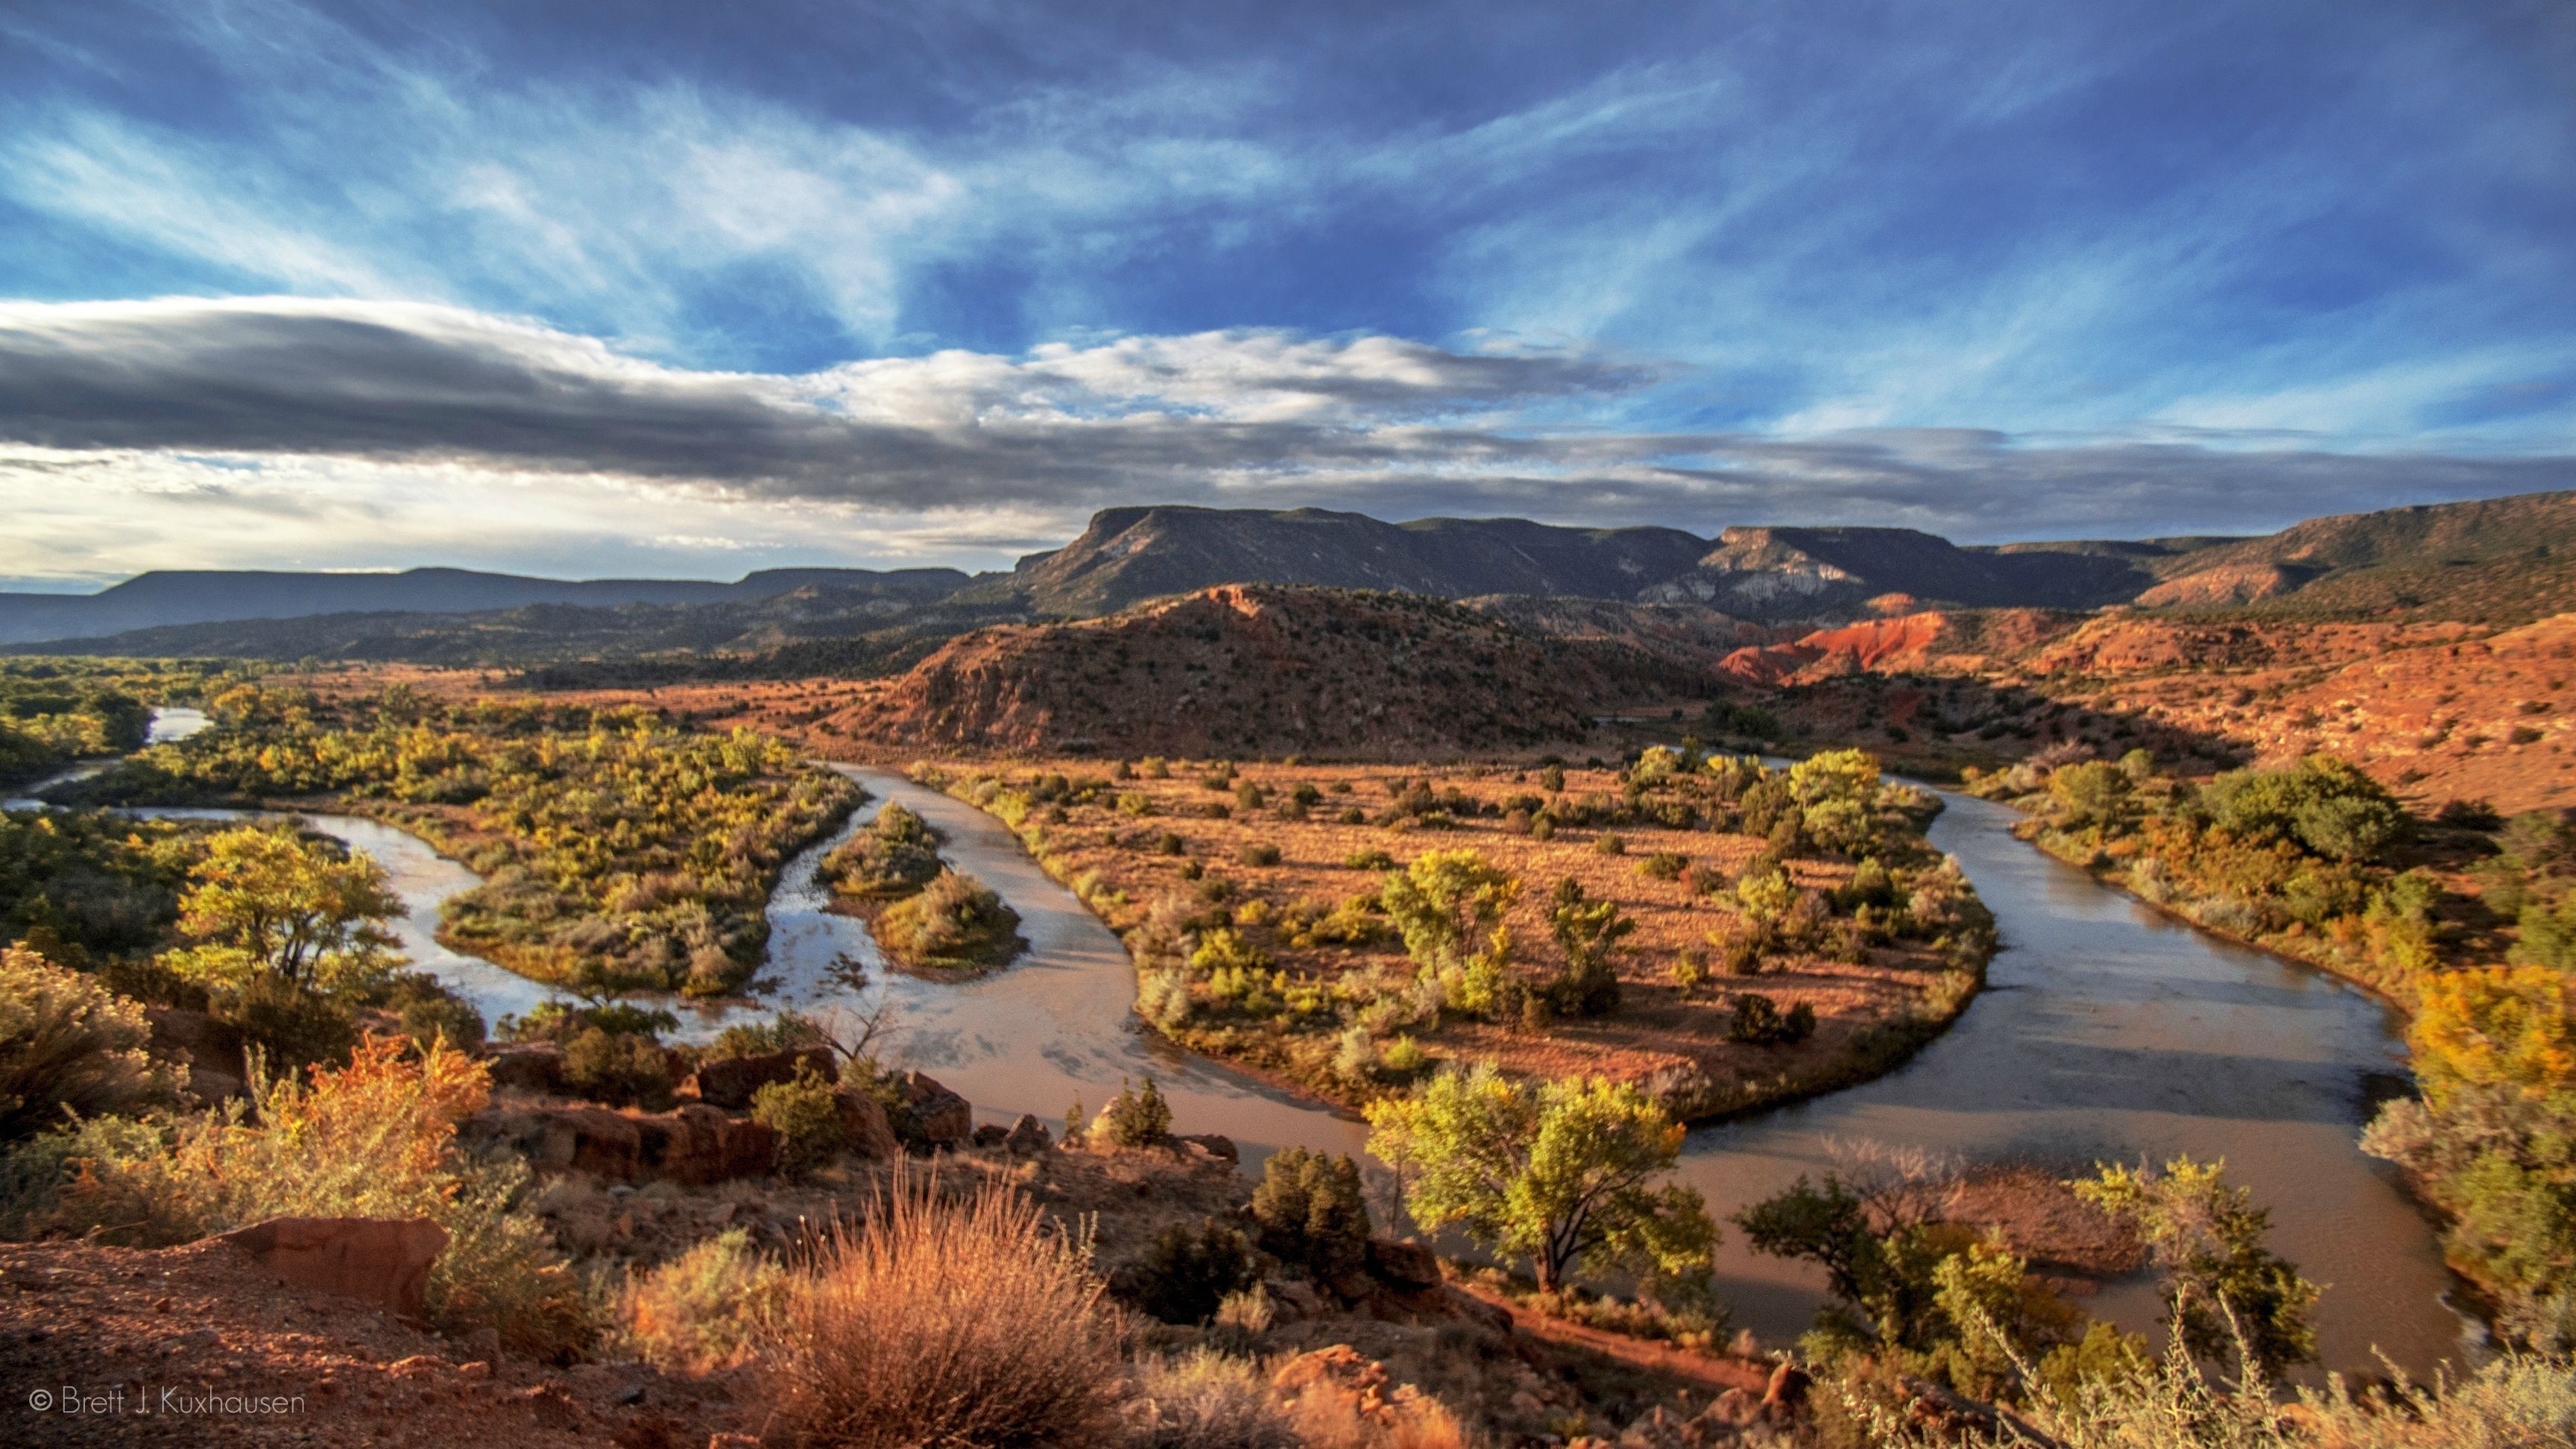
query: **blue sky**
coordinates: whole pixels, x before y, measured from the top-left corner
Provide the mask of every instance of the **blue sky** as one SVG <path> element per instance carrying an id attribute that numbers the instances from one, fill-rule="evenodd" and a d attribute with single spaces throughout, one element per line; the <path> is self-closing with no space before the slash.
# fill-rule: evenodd
<path id="1" fill-rule="evenodd" d="M 1103 503 L 1158 501 L 1536 516 L 1571 523 L 1904 523 L 1968 539 L 2262 530 L 2319 513 L 2576 483 L 2576 11 L 2562 3 L 1558 5 L 308 5 L 18 2 L 0 14 L 0 500 L 22 524 L 0 543 L 0 579 L 79 588 L 144 567 L 483 565 L 552 573 L 719 573 L 792 562 L 992 564 L 1062 538 Z"/>

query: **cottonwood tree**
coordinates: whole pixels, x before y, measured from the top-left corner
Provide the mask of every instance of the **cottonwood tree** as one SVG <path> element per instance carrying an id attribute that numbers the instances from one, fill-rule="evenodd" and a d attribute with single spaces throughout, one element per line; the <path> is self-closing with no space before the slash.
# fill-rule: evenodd
<path id="1" fill-rule="evenodd" d="M 1440 981 L 1448 1004 L 1474 1014 L 1491 1014 L 1502 1004 L 1512 940 L 1503 919 L 1518 894 L 1520 882 L 1472 849 L 1424 852 L 1400 872 L 1390 873 L 1380 894 L 1381 904 L 1402 935 L 1408 954 L 1420 970 Z M 1472 946 L 1481 938 L 1483 950 Z"/>
<path id="2" fill-rule="evenodd" d="M 2071 1183 L 2077 1195 L 2134 1228 L 2164 1276 L 2167 1317 L 2193 1355 L 2214 1359 L 2240 1339 L 2245 1352 L 2268 1373 L 2316 1358 L 2316 1335 L 2311 1313 L 2321 1290 L 2265 1246 L 2269 1210 L 2251 1208 L 2249 1191 L 2226 1184 L 2223 1160 L 2205 1163 L 2178 1156 L 2159 1171 L 2145 1165 L 2103 1167 L 2096 1177 Z"/>
<path id="3" fill-rule="evenodd" d="M 380 864 L 362 853 L 344 854 L 284 829 L 245 827 L 213 835 L 181 901 L 181 929 L 196 942 L 164 958 L 173 969 L 202 980 L 240 987 L 264 976 L 304 990 L 328 990 L 369 981 L 398 964 L 394 938 L 381 924 L 402 911 Z"/>
<path id="4" fill-rule="evenodd" d="M 1489 1061 L 1463 1072 L 1452 1068 L 1407 1097 L 1383 1100 L 1368 1107 L 1370 1152 L 1410 1168 L 1406 1209 L 1425 1231 L 1457 1224 L 1487 1250 L 1530 1260 L 1541 1290 L 1554 1291 L 1575 1271 L 1598 1273 L 1625 1267 L 1683 1281 L 1706 1276 L 1718 1233 L 1697 1190 L 1652 1182 L 1675 1165 L 1685 1132 L 1636 1086 L 1591 1076 L 1528 1083 L 1503 1077 Z"/>

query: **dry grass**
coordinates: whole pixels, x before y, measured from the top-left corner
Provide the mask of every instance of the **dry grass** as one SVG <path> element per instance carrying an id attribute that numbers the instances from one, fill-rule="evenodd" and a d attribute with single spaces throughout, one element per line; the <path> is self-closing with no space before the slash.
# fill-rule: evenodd
<path id="1" fill-rule="evenodd" d="M 1137 1365 L 1127 1412 L 1130 1449 L 1299 1449 L 1303 1442 L 1272 1397 L 1264 1375 L 1255 1364 L 1202 1348 L 1176 1357 L 1148 1357 Z"/>
<path id="2" fill-rule="evenodd" d="M 879 1207 L 855 1227 L 844 1227 L 816 1244 L 813 1271 L 791 1286 L 762 1367 L 774 1443 L 878 1449 L 928 1445 L 1079 1446 L 1110 1442 L 1117 1433 L 1121 1327 L 1091 1269 L 1088 1242 L 1056 1234 L 1039 1207 L 1005 1184 L 988 1180 L 958 1202 L 942 1198 L 935 1177 L 899 1174 Z"/>

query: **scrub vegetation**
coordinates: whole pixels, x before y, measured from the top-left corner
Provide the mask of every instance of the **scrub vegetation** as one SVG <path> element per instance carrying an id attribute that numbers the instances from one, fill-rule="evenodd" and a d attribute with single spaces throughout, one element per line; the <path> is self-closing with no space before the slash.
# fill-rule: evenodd
<path id="1" fill-rule="evenodd" d="M 858 789 L 837 774 L 804 766 L 784 743 L 746 732 L 691 734 L 650 710 L 561 708 L 529 703 L 442 703 L 397 687 L 370 698 L 333 702 L 300 690 L 241 685 L 209 701 L 219 727 L 185 742 L 156 746 L 81 786 L 82 801 L 119 804 L 289 804 L 362 813 L 414 832 L 487 879 L 450 903 L 441 938 L 529 977 L 586 991 L 667 990 L 715 996 L 736 990 L 757 964 L 766 941 L 765 902 L 787 857 L 834 825 L 857 803 Z"/>
<path id="2" fill-rule="evenodd" d="M 1994 944 L 1992 922 L 1959 869 L 1923 841 L 1933 797 L 1883 780 L 1869 755 L 1834 751 L 1786 770 L 1686 746 L 1649 748 L 1625 767 L 1465 766 L 1431 770 L 1161 759 L 1009 769 L 923 764 L 915 775 L 993 813 L 1124 938 L 1139 972 L 1138 1014 L 1171 1039 L 1353 1104 L 1400 1092 L 1442 1064 L 1492 1060 L 1519 1077 L 1598 1075 L 1639 1085 L 1683 1118 L 1707 1117 L 1863 1079 L 1899 1062 L 1966 1006 Z"/>

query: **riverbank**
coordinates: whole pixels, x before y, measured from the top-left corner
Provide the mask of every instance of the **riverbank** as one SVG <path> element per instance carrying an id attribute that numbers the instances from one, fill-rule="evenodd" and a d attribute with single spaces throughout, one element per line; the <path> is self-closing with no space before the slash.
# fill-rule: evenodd
<path id="1" fill-rule="evenodd" d="M 1113 779 L 1099 762 L 946 763 L 916 774 L 1011 828 L 1033 860 L 1123 939 L 1139 977 L 1139 1019 L 1175 1044 L 1349 1109 L 1404 1087 L 1445 1060 L 1487 1060 L 1528 1075 L 1597 1074 L 1646 1083 L 1681 1117 L 1705 1123 L 1867 1080 L 1893 1069 L 1954 1021 L 1974 997 L 1991 944 L 1971 889 L 1922 848 L 1917 823 L 1938 810 L 1932 800 L 1890 796 L 1876 849 L 1895 869 L 1828 858 L 1762 859 L 1768 844 L 1679 791 L 1627 791 L 1611 771 L 1494 767 L 1406 771 L 1373 766 L 1146 762 Z M 1626 926 L 1611 956 L 1616 1008 L 1593 1016 L 1547 1003 L 1514 1013 L 1467 1012 L 1400 998 L 1416 976 L 1399 928 L 1376 901 L 1398 863 L 1431 853 L 1472 852 L 1511 899 L 1474 932 L 1508 931 L 1513 968 L 1529 979 L 1564 981 L 1573 968 L 1559 918 L 1569 880 L 1584 908 L 1609 907 Z M 1744 912 L 1733 882 L 1779 868 L 1788 924 L 1775 930 Z M 1909 891 L 1946 916 L 1940 931 L 1910 931 L 1898 923 Z M 1742 1025 L 1750 1012 L 1801 1025 L 1763 1032 Z"/>

